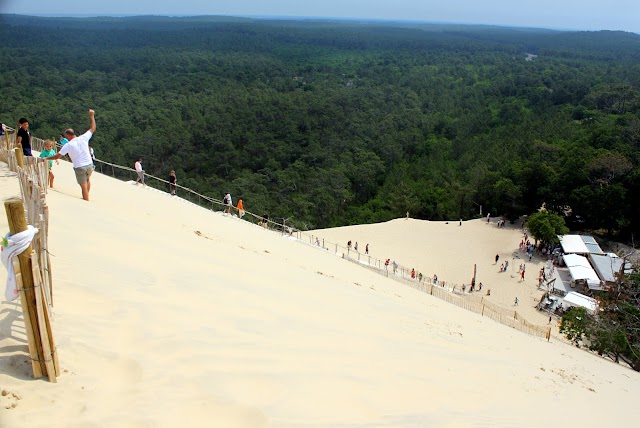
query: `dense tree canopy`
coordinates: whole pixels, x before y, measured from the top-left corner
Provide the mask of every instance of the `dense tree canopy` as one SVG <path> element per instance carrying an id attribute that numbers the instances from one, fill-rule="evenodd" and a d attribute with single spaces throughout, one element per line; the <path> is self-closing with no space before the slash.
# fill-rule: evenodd
<path id="1" fill-rule="evenodd" d="M 545 244 L 558 243 L 559 241 L 558 235 L 565 235 L 569 230 L 565 224 L 564 218 L 560 215 L 546 210 L 541 210 L 531 215 L 526 224 L 529 231 L 536 241 L 540 241 Z"/>
<path id="2" fill-rule="evenodd" d="M 550 211 L 565 212 L 568 207 L 585 222 L 569 224 L 623 234 L 640 233 L 638 192 L 640 185 L 640 35 L 618 32 L 566 32 L 489 27 L 253 20 L 215 17 L 183 18 L 148 17 L 76 19 L 5 16 L 1 18 L 0 120 L 12 126 L 22 116 L 29 118 L 33 134 L 44 138 L 56 136 L 66 127 L 85 128 L 86 108 L 95 108 L 98 131 L 92 141 L 98 158 L 125 165 L 144 155 L 146 171 L 163 177 L 174 168 L 181 184 L 219 199 L 226 190 L 244 199 L 247 210 L 290 219 L 298 227 L 319 227 L 388 220 L 410 211 L 415 217 L 436 220 L 477 217 L 479 208 L 510 218 L 536 211 L 543 203 Z"/>

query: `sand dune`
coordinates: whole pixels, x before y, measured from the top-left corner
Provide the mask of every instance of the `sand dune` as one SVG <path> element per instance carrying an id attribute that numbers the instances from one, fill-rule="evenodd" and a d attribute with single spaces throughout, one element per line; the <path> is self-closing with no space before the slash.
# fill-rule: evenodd
<path id="1" fill-rule="evenodd" d="M 56 188 L 47 195 L 51 214 L 50 248 L 54 272 L 54 330 L 63 372 L 57 384 L 31 379 L 24 336 L 17 304 L 0 303 L 0 388 L 8 392 L 0 398 L 0 426 L 174 427 L 181 426 L 258 427 L 340 426 L 395 427 L 535 426 L 574 423 L 584 426 L 629 425 L 640 416 L 636 403 L 640 389 L 639 374 L 560 342 L 534 338 L 400 284 L 312 246 L 305 245 L 237 219 L 210 212 L 164 194 L 95 174 L 89 203 L 83 201 L 69 165 L 56 167 Z M 479 280 L 492 289 L 491 299 L 509 306 L 517 292 L 522 302 L 536 295 L 534 274 L 523 283 L 498 272 L 492 256 L 510 257 L 519 242 L 519 229 L 498 229 L 480 221 L 446 225 L 415 220 L 398 220 L 386 223 L 313 232 L 343 244 L 349 239 L 369 244 L 372 256 L 396 258 L 400 263 L 453 282 L 469 282 L 476 262 Z M 18 195 L 18 182 L 0 163 L 0 197 Z M 0 231 L 7 232 L 6 216 L 1 216 Z"/>

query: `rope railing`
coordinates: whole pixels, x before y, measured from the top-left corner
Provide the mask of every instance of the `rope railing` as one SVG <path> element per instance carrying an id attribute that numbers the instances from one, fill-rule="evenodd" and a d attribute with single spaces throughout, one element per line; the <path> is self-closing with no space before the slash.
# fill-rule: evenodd
<path id="1" fill-rule="evenodd" d="M 269 230 L 281 232 L 283 234 L 295 235 L 298 240 L 312 244 L 341 256 L 345 255 L 348 259 L 356 259 L 358 263 L 383 269 L 385 261 L 368 255 L 336 243 L 328 242 L 324 239 L 303 231 L 291 224 L 279 223 L 263 216 L 244 210 L 245 216 L 252 219 L 254 223 L 264 227 Z M 226 207 L 224 201 L 201 194 L 189 188 L 175 184 L 176 190 L 181 190 L 181 198 L 207 209 L 213 210 L 217 207 L 224 211 Z M 94 158 L 94 164 L 99 172 L 128 182 L 137 175 L 135 169 Z M 415 273 L 415 278 L 411 278 L 411 268 L 399 264 L 394 271 L 391 263 L 386 268 L 395 278 L 404 281 L 418 281 L 419 272 Z M 430 284 L 434 284 L 456 293 L 462 293 L 462 287 L 456 284 L 448 282 L 425 275 L 423 281 Z M 145 184 L 159 190 L 163 187 L 167 189 L 170 183 L 166 180 L 145 172 Z M 45 140 L 32 136 L 32 150 L 41 151 Z M 63 146 L 55 140 L 56 152 Z M 238 212 L 236 207 L 232 207 L 234 211 Z M 15 131 L 11 128 L 7 127 L 8 130 Z"/>

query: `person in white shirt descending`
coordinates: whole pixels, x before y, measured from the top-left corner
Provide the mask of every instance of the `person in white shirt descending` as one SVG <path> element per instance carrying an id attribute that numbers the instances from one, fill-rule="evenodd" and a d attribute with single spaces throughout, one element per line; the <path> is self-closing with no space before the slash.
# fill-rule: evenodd
<path id="1" fill-rule="evenodd" d="M 92 158 L 89 149 L 89 142 L 96 130 L 95 111 L 89 108 L 90 128 L 83 134 L 77 137 L 74 130 L 70 128 L 65 131 L 65 137 L 70 141 L 63 146 L 57 154 L 44 158 L 39 158 L 43 160 L 56 160 L 65 155 L 68 154 L 72 161 L 77 181 L 81 188 L 83 200 L 89 201 L 89 194 L 91 186 L 90 179 L 92 173 L 94 169 Z"/>
<path id="2" fill-rule="evenodd" d="M 135 169 L 137 173 L 138 177 L 136 180 L 136 186 L 140 181 L 144 185 L 145 185 L 144 178 L 144 171 L 142 167 L 142 158 L 139 158 L 135 163 Z"/>
<path id="3" fill-rule="evenodd" d="M 224 207 L 225 205 L 224 212 L 226 214 L 231 214 L 232 200 L 230 193 L 226 192 L 223 199 Z"/>

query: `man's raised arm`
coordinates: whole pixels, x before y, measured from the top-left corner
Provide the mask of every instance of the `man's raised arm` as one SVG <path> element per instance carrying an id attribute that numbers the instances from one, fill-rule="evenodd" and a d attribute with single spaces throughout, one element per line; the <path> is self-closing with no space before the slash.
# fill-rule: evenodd
<path id="1" fill-rule="evenodd" d="M 95 113 L 94 110 L 90 109 L 89 110 L 90 123 L 90 127 L 89 132 L 90 130 L 92 134 L 94 134 L 96 130 L 96 126 L 95 117 L 94 118 Z"/>

